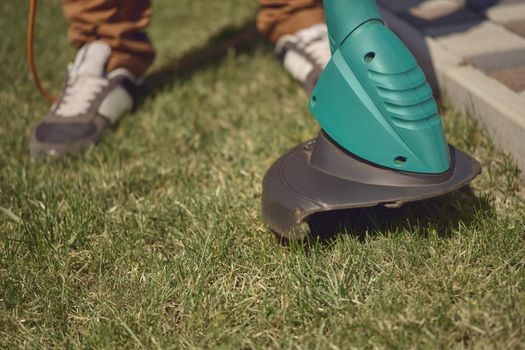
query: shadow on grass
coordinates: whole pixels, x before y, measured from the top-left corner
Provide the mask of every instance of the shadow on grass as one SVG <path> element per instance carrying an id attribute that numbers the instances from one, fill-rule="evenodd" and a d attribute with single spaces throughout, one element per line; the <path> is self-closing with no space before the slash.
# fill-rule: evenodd
<path id="1" fill-rule="evenodd" d="M 221 62 L 221 58 L 225 57 L 231 50 L 240 53 L 252 52 L 263 43 L 263 39 L 259 35 L 254 22 L 249 21 L 239 26 L 228 26 L 209 38 L 207 42 L 202 46 L 185 53 L 182 57 L 176 58 L 167 64 L 155 70 L 146 76 L 144 89 L 139 96 L 138 105 L 142 104 L 146 97 L 154 95 L 157 92 L 169 87 L 176 81 L 183 81 L 187 80 L 196 72 L 211 66 L 218 66 Z"/>
<path id="2" fill-rule="evenodd" d="M 481 220 L 487 220 L 496 215 L 487 198 L 475 196 L 470 188 L 466 188 L 441 197 L 407 204 L 399 208 L 388 208 L 381 206 L 370 208 L 343 210 L 314 214 L 309 221 L 311 235 L 303 242 L 306 248 L 317 244 L 328 245 L 341 235 L 351 235 L 364 243 L 370 237 L 385 235 L 402 231 L 412 231 L 424 238 L 437 233 L 438 237 L 447 238 L 452 237 L 454 230 L 461 224 L 467 227 L 471 227 Z M 288 240 L 277 238 L 284 246 L 296 245 Z"/>

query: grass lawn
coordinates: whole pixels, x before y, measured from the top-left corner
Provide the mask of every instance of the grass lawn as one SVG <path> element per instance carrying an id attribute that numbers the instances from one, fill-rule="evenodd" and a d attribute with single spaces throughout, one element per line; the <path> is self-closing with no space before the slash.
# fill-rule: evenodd
<path id="1" fill-rule="evenodd" d="M 256 6 L 255 1 L 154 0 L 155 18 L 150 31 L 159 52 L 154 70 L 165 72 L 148 78 L 148 91 L 138 108 L 88 154 L 56 161 L 32 162 L 28 156 L 28 136 L 31 126 L 49 108 L 30 82 L 25 62 L 25 2 L 4 0 L 0 1 L 0 58 L 0 331 L 0 348 L 24 347 L 113 348 L 334 348 L 519 348 L 525 345 L 525 195 L 510 157 L 497 150 L 471 120 L 446 108 L 443 114 L 449 140 L 481 161 L 485 172 L 467 189 L 442 198 L 395 209 L 360 210 L 349 213 L 347 231 L 324 243 L 309 247 L 280 245 L 260 219 L 261 180 L 267 168 L 284 150 L 315 136 L 318 128 L 306 109 L 306 95 L 273 58 L 272 47 L 258 38 L 217 58 L 210 54 L 229 36 L 250 25 Z M 41 1 L 38 20 L 37 61 L 45 84 L 57 90 L 73 52 L 68 46 L 59 0 Z"/>

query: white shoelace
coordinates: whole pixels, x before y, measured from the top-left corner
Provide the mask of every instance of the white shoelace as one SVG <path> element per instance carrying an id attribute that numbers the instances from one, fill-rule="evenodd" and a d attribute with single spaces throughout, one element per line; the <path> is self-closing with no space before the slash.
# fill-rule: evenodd
<path id="1" fill-rule="evenodd" d="M 323 40 L 319 40 L 308 43 L 303 49 L 303 50 L 312 57 L 317 64 L 323 68 L 325 68 L 328 63 L 330 59 L 330 50 L 328 42 Z"/>
<path id="2" fill-rule="evenodd" d="M 286 35 L 277 43 L 276 50 L 278 54 L 282 52 L 287 43 L 293 43 L 298 49 L 303 51 L 319 66 L 324 69 L 328 63 L 331 56 L 326 26 L 322 23 L 303 30 L 294 35 Z M 306 78 L 313 68 L 312 64 L 307 59 L 297 52 L 290 50 L 286 52 L 283 63 L 285 67 L 295 79 L 304 82 Z"/>
<path id="3" fill-rule="evenodd" d="M 60 116 L 65 118 L 78 116 L 87 112 L 91 104 L 99 93 L 109 84 L 109 80 L 104 77 L 96 76 L 85 74 L 80 75 L 73 71 L 72 67 L 69 67 L 70 75 L 66 84 L 64 95 L 56 109 L 55 113 Z"/>

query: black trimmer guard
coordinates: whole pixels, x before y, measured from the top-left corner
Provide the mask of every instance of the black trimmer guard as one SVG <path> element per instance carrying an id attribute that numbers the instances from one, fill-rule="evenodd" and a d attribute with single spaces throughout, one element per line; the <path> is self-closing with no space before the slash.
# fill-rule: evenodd
<path id="1" fill-rule="evenodd" d="M 372 207 L 380 205 L 398 207 L 406 203 L 440 196 L 463 187 L 481 173 L 481 166 L 476 160 L 450 145 L 451 169 L 446 173 L 434 175 L 403 172 L 377 166 L 357 157 L 336 145 L 322 130 L 318 137 L 291 150 L 272 165 L 265 176 L 263 183 L 262 205 L 263 219 L 276 234 L 287 239 L 300 239 L 306 237 L 310 232 L 308 220 L 314 214 L 324 212 L 346 209 Z"/>

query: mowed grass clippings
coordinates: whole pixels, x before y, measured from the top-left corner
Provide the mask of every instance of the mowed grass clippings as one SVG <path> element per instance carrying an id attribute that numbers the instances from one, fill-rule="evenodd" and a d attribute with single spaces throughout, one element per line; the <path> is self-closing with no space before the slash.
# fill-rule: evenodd
<path id="1" fill-rule="evenodd" d="M 213 53 L 219 42 L 250 27 L 257 4 L 250 1 L 154 0 L 155 17 L 150 32 L 158 49 L 157 71 L 168 67 L 165 74 L 149 79 L 147 93 L 134 113 L 126 117 L 99 145 L 84 155 L 55 161 L 32 162 L 28 156 L 29 129 L 48 107 L 31 84 L 24 59 L 26 5 L 14 0 L 0 2 L 2 39 L 0 43 L 0 108 L 0 348 L 283 348 L 287 349 L 410 348 L 522 348 L 525 343 L 525 198 L 517 169 L 509 157 L 496 149 L 471 120 L 444 107 L 444 122 L 449 140 L 478 158 L 485 170 L 472 187 L 438 199 L 395 209 L 359 210 L 348 214 L 346 232 L 322 243 L 280 245 L 260 219 L 261 182 L 268 165 L 287 149 L 316 135 L 317 126 L 306 110 L 306 93 L 281 69 L 269 45 L 257 37 L 217 58 Z M 73 52 L 68 45 L 59 0 L 40 3 L 35 50 L 44 84 L 57 90 Z M 189 57 L 197 63 L 186 67 L 180 63 Z"/>

